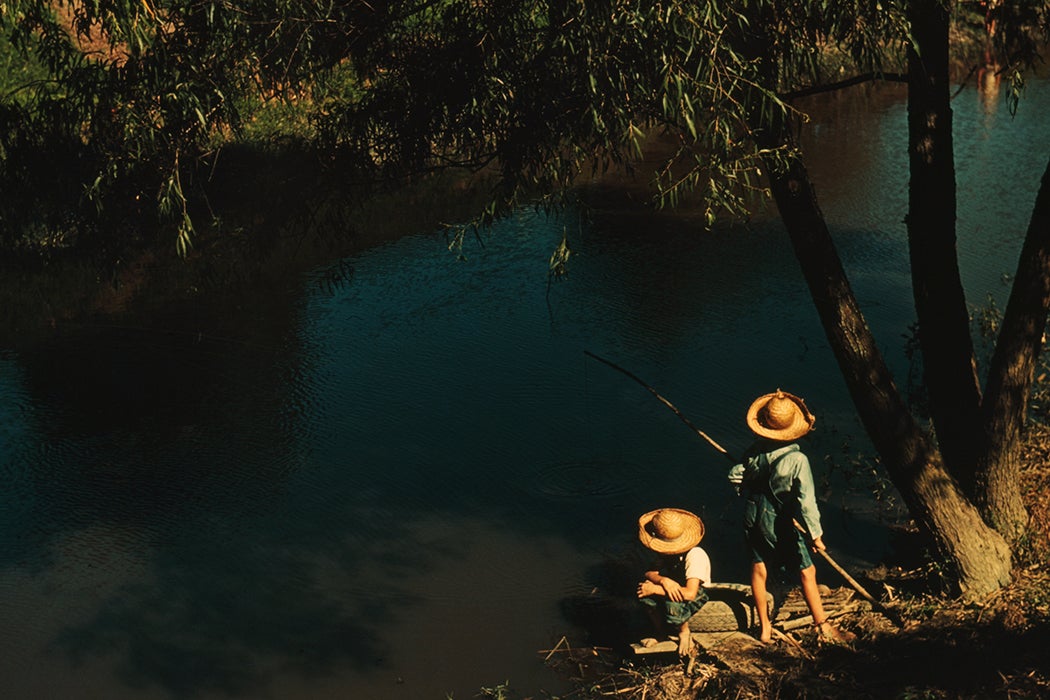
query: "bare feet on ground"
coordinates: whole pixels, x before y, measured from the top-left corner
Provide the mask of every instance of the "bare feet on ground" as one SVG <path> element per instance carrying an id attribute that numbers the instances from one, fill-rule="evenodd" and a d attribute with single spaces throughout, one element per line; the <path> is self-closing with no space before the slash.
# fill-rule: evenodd
<path id="1" fill-rule="evenodd" d="M 826 642 L 842 644 L 848 644 L 852 642 L 856 639 L 856 635 L 846 630 L 842 630 L 833 624 L 825 620 L 823 623 L 815 624 L 815 626 L 819 639 Z"/>
<path id="2" fill-rule="evenodd" d="M 688 656 L 693 650 L 692 634 L 687 632 L 686 634 L 680 634 L 678 642 L 678 652 L 679 656 Z"/>
<path id="3" fill-rule="evenodd" d="M 693 645 L 692 634 L 687 621 L 680 626 L 678 638 L 678 652 L 680 656 L 687 656 L 693 651 Z"/>

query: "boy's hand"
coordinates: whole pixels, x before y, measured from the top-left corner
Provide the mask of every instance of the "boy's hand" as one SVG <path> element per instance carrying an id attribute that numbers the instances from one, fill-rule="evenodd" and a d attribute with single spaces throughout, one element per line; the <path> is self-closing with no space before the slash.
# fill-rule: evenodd
<path id="1" fill-rule="evenodd" d="M 681 602 L 685 600 L 685 598 L 680 585 L 672 579 L 665 577 L 661 580 L 661 585 L 666 593 L 667 599 L 677 602 Z"/>
<path id="2" fill-rule="evenodd" d="M 639 598 L 642 598 L 657 594 L 661 592 L 661 587 L 658 585 L 648 580 L 643 580 L 639 585 L 637 589 L 637 594 Z"/>
<path id="3" fill-rule="evenodd" d="M 823 542 L 821 537 L 816 537 L 811 544 L 811 548 L 813 552 L 825 551 L 826 547 Z"/>

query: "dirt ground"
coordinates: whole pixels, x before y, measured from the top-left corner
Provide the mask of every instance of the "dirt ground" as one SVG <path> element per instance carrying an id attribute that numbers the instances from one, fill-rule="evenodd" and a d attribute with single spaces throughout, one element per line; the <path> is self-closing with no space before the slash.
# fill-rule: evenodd
<path id="1" fill-rule="evenodd" d="M 858 636 L 848 647 L 821 642 L 809 627 L 793 631 L 770 646 L 747 644 L 698 653 L 694 659 L 680 659 L 674 653 L 632 657 L 614 648 L 588 647 L 554 653 L 546 660 L 573 678 L 576 690 L 560 699 L 697 700 L 708 698 L 750 700 L 809 698 L 895 700 L 962 700 L 1050 698 L 1050 430 L 1039 427 L 1030 430 L 1023 481 L 1032 520 L 1031 537 L 1017 549 L 1012 583 L 983 601 L 968 603 L 938 595 L 936 578 L 928 566 L 911 568 L 889 564 L 867 573 L 864 585 L 899 615 L 902 627 L 871 609 L 842 615 L 838 623 Z"/>

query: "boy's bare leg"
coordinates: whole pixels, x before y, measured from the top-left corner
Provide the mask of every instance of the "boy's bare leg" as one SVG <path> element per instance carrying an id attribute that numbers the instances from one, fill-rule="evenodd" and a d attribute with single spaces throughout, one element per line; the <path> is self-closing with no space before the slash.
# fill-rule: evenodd
<path id="1" fill-rule="evenodd" d="M 805 601 L 810 611 L 815 623 L 824 621 L 826 617 L 816 577 L 816 569 L 815 565 L 812 565 L 800 571 L 801 590 Z"/>
<path id="2" fill-rule="evenodd" d="M 827 621 L 827 615 L 823 607 L 816 576 L 816 567 L 812 565 L 800 571 L 801 586 L 803 595 L 814 621 L 814 626 L 819 636 L 838 642 L 849 642 L 855 640 L 855 635 L 850 632 L 841 630 L 833 624 Z"/>
<path id="3" fill-rule="evenodd" d="M 767 590 L 766 584 L 767 578 L 767 570 L 764 562 L 754 562 L 751 569 L 751 587 L 760 626 L 760 633 L 759 640 L 763 643 L 771 643 L 772 629 L 768 611 Z"/>

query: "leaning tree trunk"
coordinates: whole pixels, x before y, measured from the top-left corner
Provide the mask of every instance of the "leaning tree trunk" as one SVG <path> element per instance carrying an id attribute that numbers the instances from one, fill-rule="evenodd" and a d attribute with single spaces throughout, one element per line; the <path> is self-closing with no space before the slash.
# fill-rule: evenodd
<path id="1" fill-rule="evenodd" d="M 1050 304 L 1050 164 L 1043 177 L 1020 256 L 1017 272 L 989 370 L 984 405 L 986 447 L 978 463 L 977 480 L 977 502 L 986 520 L 1009 539 L 1016 540 L 1024 533 L 1027 517 L 1020 491 L 1020 444 L 1037 356 L 1040 350 Z"/>
<path id="2" fill-rule="evenodd" d="M 1009 581 L 1012 555 L 1005 541 L 983 521 L 976 508 L 945 469 L 939 455 L 913 419 L 896 386 L 855 299 L 801 158 L 792 158 L 785 170 L 769 162 L 771 188 L 830 344 L 862 420 L 893 481 L 916 522 L 933 537 L 941 553 L 955 570 L 960 593 L 971 598 L 984 597 Z M 785 128 L 765 132 L 768 146 L 793 145 Z M 785 134 L 783 139 L 769 139 L 771 132 Z"/>
<path id="3" fill-rule="evenodd" d="M 969 497 L 976 500 L 975 466 L 981 447 L 980 392 L 967 307 L 957 261 L 956 232 L 956 189 L 953 150 L 948 57 L 949 14 L 943 0 L 912 0 L 908 7 L 913 42 L 908 51 L 908 121 L 910 174 L 907 224 L 913 288 L 930 414 L 944 461 Z"/>

